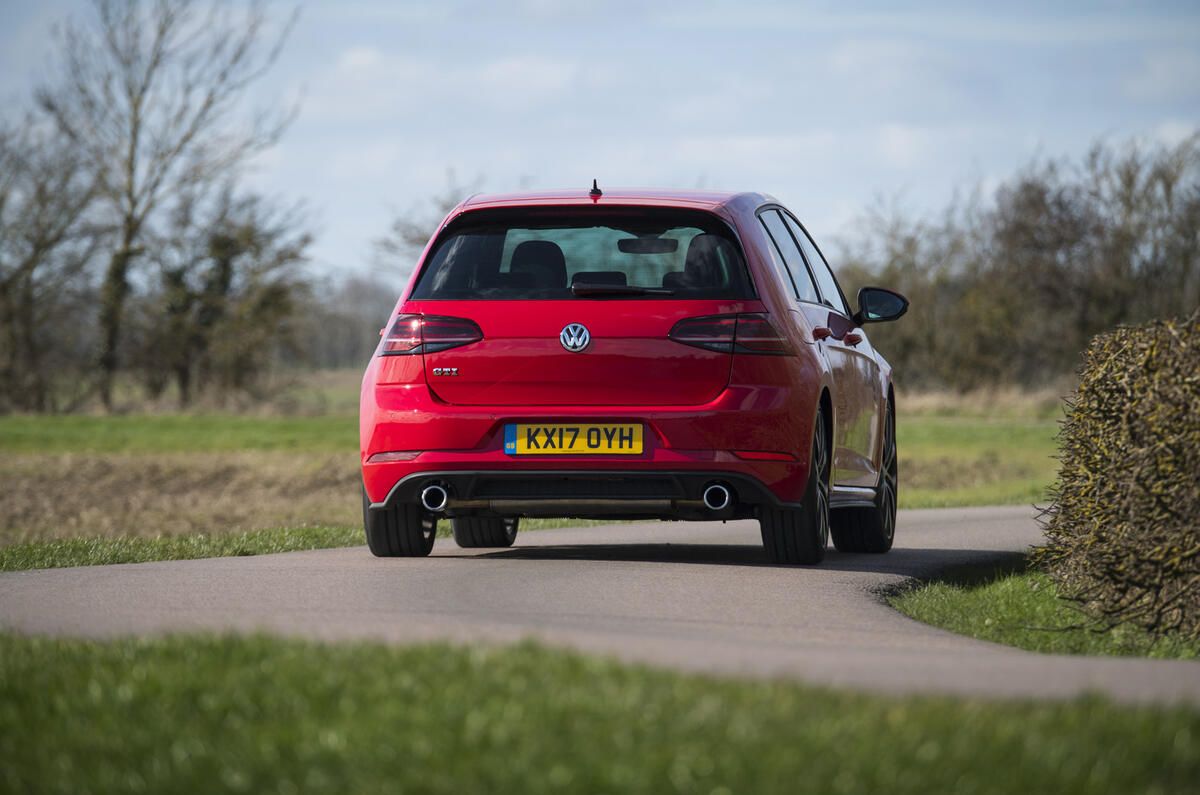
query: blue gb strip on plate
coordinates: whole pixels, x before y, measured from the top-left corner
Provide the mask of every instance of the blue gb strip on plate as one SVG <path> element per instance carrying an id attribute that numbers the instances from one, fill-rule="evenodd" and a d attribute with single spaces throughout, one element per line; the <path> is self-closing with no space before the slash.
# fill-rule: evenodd
<path id="1" fill-rule="evenodd" d="M 505 454 L 516 454 L 516 425 L 510 424 L 505 426 Z"/>

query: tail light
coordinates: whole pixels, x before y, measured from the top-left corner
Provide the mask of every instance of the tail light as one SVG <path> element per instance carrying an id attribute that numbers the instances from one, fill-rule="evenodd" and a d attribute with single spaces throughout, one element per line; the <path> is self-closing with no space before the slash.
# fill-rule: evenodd
<path id="1" fill-rule="evenodd" d="M 729 353 L 733 351 L 737 319 L 737 315 L 724 315 L 687 318 L 677 322 L 668 335 L 670 339 L 688 345 L 715 351 Z"/>
<path id="2" fill-rule="evenodd" d="M 735 351 L 773 355 L 790 355 L 794 353 L 792 347 L 772 323 L 767 314 L 743 314 L 737 316 L 737 325 L 735 339 Z"/>
<path id="3" fill-rule="evenodd" d="M 770 355 L 790 355 L 794 353 L 793 348 L 774 325 L 767 314 L 739 314 L 696 317 L 683 319 L 675 324 L 668 336 L 672 340 L 689 345 L 719 352 Z"/>
<path id="4" fill-rule="evenodd" d="M 482 330 L 473 321 L 461 318 L 400 314 L 383 340 L 380 355 L 406 355 L 437 352 L 483 340 Z"/>

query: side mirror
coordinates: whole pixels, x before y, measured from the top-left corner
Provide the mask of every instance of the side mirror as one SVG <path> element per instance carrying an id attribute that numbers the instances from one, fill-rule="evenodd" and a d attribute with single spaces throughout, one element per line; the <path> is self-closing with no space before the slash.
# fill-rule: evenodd
<path id="1" fill-rule="evenodd" d="M 873 287 L 864 287 L 859 290 L 858 295 L 859 310 L 853 315 L 852 320 L 859 326 L 869 322 L 882 322 L 896 320 L 905 314 L 910 302 L 901 294 L 888 289 Z"/>

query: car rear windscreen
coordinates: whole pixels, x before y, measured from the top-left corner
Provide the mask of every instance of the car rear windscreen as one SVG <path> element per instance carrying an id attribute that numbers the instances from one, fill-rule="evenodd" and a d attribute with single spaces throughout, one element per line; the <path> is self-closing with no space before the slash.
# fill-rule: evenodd
<path id="1" fill-rule="evenodd" d="M 701 211 L 648 208 L 528 208 L 521 210 L 486 210 L 464 213 L 441 233 L 411 295 L 415 299 L 476 300 L 562 300 L 595 297 L 670 299 L 749 299 L 755 297 L 741 249 L 729 227 L 717 217 Z"/>

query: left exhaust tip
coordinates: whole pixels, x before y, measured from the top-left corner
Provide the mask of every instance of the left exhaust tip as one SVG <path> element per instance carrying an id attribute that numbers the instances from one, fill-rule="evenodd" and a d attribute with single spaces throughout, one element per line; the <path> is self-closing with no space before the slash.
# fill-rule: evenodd
<path id="1" fill-rule="evenodd" d="M 703 501 L 706 507 L 713 511 L 721 511 L 730 505 L 732 501 L 732 496 L 730 492 L 724 485 L 718 484 L 712 484 L 706 488 L 703 494 Z"/>
<path id="2" fill-rule="evenodd" d="M 433 484 L 426 487 L 421 493 L 421 504 L 427 510 L 433 512 L 440 512 L 445 509 L 448 501 L 448 494 L 446 490 L 443 486 L 437 484 Z"/>

